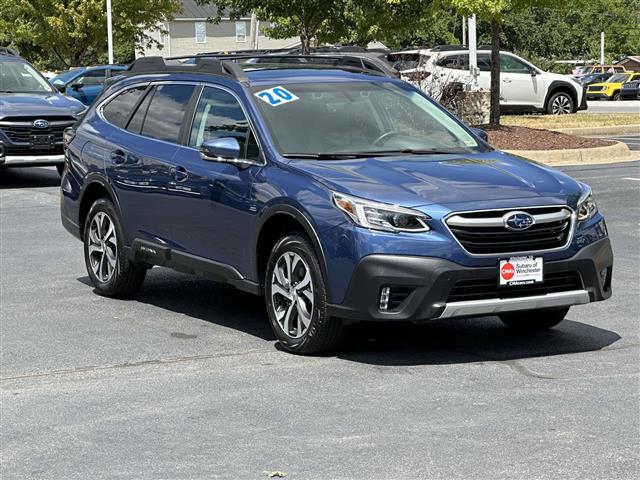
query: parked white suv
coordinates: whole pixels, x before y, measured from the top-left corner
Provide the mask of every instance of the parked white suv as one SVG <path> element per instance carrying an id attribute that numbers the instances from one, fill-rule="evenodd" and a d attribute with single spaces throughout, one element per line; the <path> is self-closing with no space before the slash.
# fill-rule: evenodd
<path id="1" fill-rule="evenodd" d="M 586 97 L 583 87 L 576 81 L 567 76 L 546 72 L 510 52 L 500 52 L 501 82 L 501 112 L 545 112 L 551 114 L 560 114 L 573 113 L 587 108 Z M 437 47 L 430 49 L 406 50 L 389 55 L 389 59 L 401 72 L 403 78 L 417 85 L 428 94 L 437 99 L 441 98 L 448 85 L 459 83 L 466 84 L 470 82 L 468 50 L 463 47 Z M 491 50 L 477 50 L 477 61 L 479 72 L 478 82 L 481 89 L 490 90 Z"/>

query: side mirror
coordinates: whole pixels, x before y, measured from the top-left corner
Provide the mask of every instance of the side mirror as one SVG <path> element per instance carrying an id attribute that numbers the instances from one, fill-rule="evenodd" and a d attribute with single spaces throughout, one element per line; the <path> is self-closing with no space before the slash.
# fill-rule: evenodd
<path id="1" fill-rule="evenodd" d="M 66 87 L 65 84 L 54 84 L 54 88 L 61 93 L 63 93 L 66 91 Z"/>
<path id="2" fill-rule="evenodd" d="M 537 71 L 535 69 L 531 68 L 530 71 L 530 75 L 533 77 L 537 76 Z"/>
<path id="3" fill-rule="evenodd" d="M 479 138 L 488 143 L 488 134 L 485 130 L 477 128 L 470 127 L 470 130 Z"/>
<path id="4" fill-rule="evenodd" d="M 82 83 L 72 83 L 74 84 L 70 85 L 70 88 L 77 91 L 78 90 L 84 87 L 84 84 Z"/>
<path id="5" fill-rule="evenodd" d="M 200 154 L 202 159 L 206 161 L 234 164 L 238 169 L 245 169 L 258 163 L 251 160 L 240 158 L 241 147 L 236 139 L 232 137 L 223 137 L 204 142 L 200 148 Z"/>

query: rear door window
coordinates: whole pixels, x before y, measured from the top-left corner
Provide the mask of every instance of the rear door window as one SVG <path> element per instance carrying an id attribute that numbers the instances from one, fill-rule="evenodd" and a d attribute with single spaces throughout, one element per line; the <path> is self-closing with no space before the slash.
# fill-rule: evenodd
<path id="1" fill-rule="evenodd" d="M 141 132 L 142 135 L 164 141 L 174 143 L 178 143 L 180 136 L 180 132 L 184 122 L 189 102 L 195 89 L 195 85 L 177 84 L 163 84 L 156 87 L 150 102 L 143 125 Z"/>
<path id="2" fill-rule="evenodd" d="M 105 119 L 110 123 L 120 128 L 124 128 L 132 112 L 139 100 L 145 92 L 147 85 L 142 85 L 133 88 L 127 89 L 117 95 L 103 108 L 102 113 Z"/>
<path id="3" fill-rule="evenodd" d="M 529 66 L 514 57 L 508 55 L 500 54 L 500 68 L 501 72 L 508 73 L 513 73 L 530 74 L 531 70 Z"/>

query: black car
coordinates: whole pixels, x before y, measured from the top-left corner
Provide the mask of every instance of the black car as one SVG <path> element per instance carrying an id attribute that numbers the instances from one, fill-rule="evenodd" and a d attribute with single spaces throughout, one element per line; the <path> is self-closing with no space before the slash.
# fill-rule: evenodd
<path id="1" fill-rule="evenodd" d="M 575 79 L 585 88 L 591 84 L 595 83 L 604 82 L 613 74 L 610 73 L 591 73 Z"/>
<path id="2" fill-rule="evenodd" d="M 0 168 L 31 166 L 56 166 L 61 174 L 64 165 L 63 144 L 63 130 L 74 124 L 87 108 L 79 101 L 61 94 L 28 62 L 9 49 L 1 49 L 0 54 Z"/>
<path id="3" fill-rule="evenodd" d="M 635 100 L 640 99 L 640 80 L 633 80 L 635 81 L 628 82 L 623 84 L 620 92 L 620 96 L 621 100 Z"/>

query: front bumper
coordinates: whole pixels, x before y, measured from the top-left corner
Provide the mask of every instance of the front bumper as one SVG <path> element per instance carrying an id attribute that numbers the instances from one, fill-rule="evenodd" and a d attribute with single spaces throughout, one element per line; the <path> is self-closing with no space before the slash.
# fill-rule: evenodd
<path id="1" fill-rule="evenodd" d="M 408 321 L 419 322 L 439 318 L 490 315 L 502 312 L 560 307 L 604 300 L 611 296 L 611 280 L 613 255 L 609 239 L 603 238 L 583 248 L 570 259 L 544 262 L 545 276 L 566 272 L 577 273 L 580 285 L 566 290 L 540 295 L 528 295 L 525 287 L 516 295 L 506 293 L 509 289 L 499 290 L 495 298 L 476 300 L 447 302 L 457 282 L 487 277 L 497 278 L 497 265 L 492 267 L 468 267 L 441 258 L 394 255 L 370 255 L 360 261 L 353 275 L 344 301 L 339 305 L 329 305 L 330 315 L 350 320 Z M 381 290 L 387 286 L 398 286 L 412 291 L 395 311 L 380 311 L 379 304 Z M 599 274 L 606 271 L 604 279 Z"/>
<path id="2" fill-rule="evenodd" d="M 587 101 L 587 97 L 586 92 L 587 92 L 586 88 L 583 87 L 582 92 L 581 101 L 579 105 L 576 110 L 579 111 L 585 110 L 588 108 Z"/>
<path id="3" fill-rule="evenodd" d="M 586 97 L 589 100 L 607 99 L 607 101 L 610 97 L 605 93 L 595 92 L 587 92 Z"/>
<path id="4" fill-rule="evenodd" d="M 0 168 L 5 167 L 20 167 L 43 166 L 51 166 L 63 164 L 65 158 L 63 154 L 57 155 L 28 155 L 20 156 L 14 155 L 0 156 Z"/>

